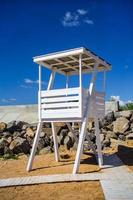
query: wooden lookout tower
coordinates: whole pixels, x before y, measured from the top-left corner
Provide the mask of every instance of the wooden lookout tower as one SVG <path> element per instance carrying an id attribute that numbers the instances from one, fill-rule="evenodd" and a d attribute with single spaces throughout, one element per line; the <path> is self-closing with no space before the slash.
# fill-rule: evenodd
<path id="1" fill-rule="evenodd" d="M 92 117 L 94 119 L 96 140 L 97 150 L 94 149 L 90 141 L 90 146 L 94 152 L 97 156 L 98 163 L 100 167 L 103 165 L 99 128 L 99 124 L 98 119 L 104 117 L 105 113 L 105 72 L 111 69 L 111 65 L 103 59 L 95 54 L 89 50 L 85 48 L 81 47 L 82 48 L 77 48 L 39 56 L 33 58 L 34 62 L 39 65 L 39 81 L 38 104 L 38 125 L 37 130 L 32 148 L 27 167 L 27 171 L 31 171 L 33 161 L 36 151 L 39 139 L 39 137 L 43 121 L 44 122 L 51 122 L 52 128 L 53 138 L 54 144 L 55 160 L 59 162 L 59 153 L 58 149 L 57 136 L 54 122 L 65 122 L 77 141 L 77 149 L 75 161 L 73 169 L 73 174 L 77 173 L 79 169 L 81 155 L 83 150 L 84 140 L 88 139 L 86 132 L 88 120 Z M 43 91 L 41 88 L 41 67 L 45 67 L 51 70 L 51 74 L 48 85 L 47 90 Z M 66 88 L 62 89 L 53 89 L 53 85 L 56 73 L 62 74 L 66 76 Z M 79 75 L 79 83 L 78 87 L 68 87 L 68 78 L 72 75 Z M 97 76 L 98 72 L 103 72 L 103 91 L 96 91 L 96 84 Z M 77 139 L 75 134 L 71 126 L 71 122 L 80 122 L 81 125 L 79 133 L 79 139 Z M 86 90 L 83 86 L 83 73 L 91 74 L 91 79 Z"/>

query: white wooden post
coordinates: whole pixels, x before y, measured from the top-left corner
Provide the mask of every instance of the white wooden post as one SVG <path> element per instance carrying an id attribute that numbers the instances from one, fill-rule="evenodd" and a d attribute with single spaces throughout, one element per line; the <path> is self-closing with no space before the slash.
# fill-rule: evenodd
<path id="1" fill-rule="evenodd" d="M 56 127 L 55 127 L 53 122 L 51 123 L 52 127 L 53 139 L 54 143 L 54 147 L 55 159 L 58 163 L 59 160 L 59 156 L 58 143 L 57 136 Z"/>
<path id="2" fill-rule="evenodd" d="M 32 165 L 36 151 L 39 139 L 40 132 L 42 127 L 41 116 L 41 65 L 39 65 L 39 84 L 38 99 L 38 116 L 39 122 L 37 128 L 36 134 L 34 140 L 32 148 L 28 162 L 27 169 L 27 171 L 30 171 L 32 169 Z"/>
<path id="3" fill-rule="evenodd" d="M 102 167 L 103 163 L 103 159 L 101 147 L 100 134 L 99 124 L 98 117 L 98 111 L 96 103 L 96 97 L 94 94 L 93 104 L 95 109 L 94 112 L 94 124 L 95 128 L 96 140 L 97 149 L 98 155 L 98 161 L 99 167 Z"/>
<path id="4" fill-rule="evenodd" d="M 83 99 L 82 94 L 82 54 L 80 54 L 79 57 L 79 82 L 80 92 L 79 96 L 80 94 L 80 115 L 82 118 L 83 111 L 82 113 L 83 108 L 82 103 L 82 97 Z"/>
<path id="5" fill-rule="evenodd" d="M 92 79 L 90 84 L 88 96 L 88 104 L 86 108 L 86 113 L 82 123 L 81 130 L 79 137 L 78 149 L 77 150 L 75 161 L 73 169 L 73 174 L 76 174 L 78 172 L 79 168 L 81 155 L 83 151 L 83 146 L 86 135 L 86 130 L 88 121 L 89 113 L 90 104 L 92 96 L 93 88 L 94 90 L 94 85 L 96 78 L 98 64 L 96 63 L 94 67 L 94 71 L 92 75 Z"/>
<path id="6" fill-rule="evenodd" d="M 68 88 L 69 84 L 68 86 L 69 81 L 69 77 L 67 73 L 66 76 L 66 89 L 68 89 Z"/>
<path id="7" fill-rule="evenodd" d="M 51 123 L 52 129 L 53 138 L 54 144 L 55 158 L 55 159 L 58 163 L 59 160 L 59 156 L 58 145 L 57 136 L 56 129 L 53 122 Z M 48 85 L 47 91 L 48 90 L 49 90 L 53 88 L 53 86 L 55 75 L 56 72 L 53 70 L 52 70 L 50 78 Z"/>
<path id="8" fill-rule="evenodd" d="M 106 88 L 106 71 L 102 72 L 104 73 L 103 76 L 103 92 L 105 92 Z"/>
<path id="9" fill-rule="evenodd" d="M 49 80 L 49 81 L 48 85 L 47 90 L 49 90 L 53 88 L 53 84 L 55 76 L 55 71 L 53 69 Z"/>

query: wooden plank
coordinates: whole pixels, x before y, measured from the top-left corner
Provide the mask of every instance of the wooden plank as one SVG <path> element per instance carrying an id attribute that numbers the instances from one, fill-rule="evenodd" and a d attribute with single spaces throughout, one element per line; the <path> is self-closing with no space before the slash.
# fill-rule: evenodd
<path id="1" fill-rule="evenodd" d="M 49 97 L 58 96 L 73 95 L 78 94 L 79 96 L 80 91 L 79 87 L 75 88 L 63 89 L 57 89 L 46 91 L 41 91 L 41 97 Z"/>
<path id="2" fill-rule="evenodd" d="M 74 108 L 71 108 L 73 109 L 69 109 L 55 110 L 45 110 L 47 111 L 43 110 L 42 111 L 42 118 L 69 118 L 70 117 L 71 118 L 76 117 L 80 117 L 79 109 L 77 108 L 78 109 Z"/>
<path id="3" fill-rule="evenodd" d="M 48 98 L 42 98 L 41 101 L 42 103 L 46 103 L 59 102 L 65 102 L 68 101 L 66 102 L 71 101 L 79 101 L 79 96 L 66 96 L 62 97 L 58 96 L 60 97 L 56 96 L 58 97 Z"/>
<path id="4" fill-rule="evenodd" d="M 46 104 L 42 104 L 41 108 L 44 109 L 57 108 L 57 109 L 60 108 L 64 108 L 69 107 L 73 108 L 74 107 L 78 107 L 79 109 L 79 104 L 80 106 L 79 102 L 66 102 L 62 103 L 54 103 Z"/>

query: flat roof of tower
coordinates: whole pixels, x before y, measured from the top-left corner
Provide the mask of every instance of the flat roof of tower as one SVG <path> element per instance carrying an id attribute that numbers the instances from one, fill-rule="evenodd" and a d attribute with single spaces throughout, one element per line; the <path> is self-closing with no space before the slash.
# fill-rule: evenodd
<path id="1" fill-rule="evenodd" d="M 80 73 L 79 72 L 79 56 L 82 55 L 82 73 L 88 73 L 93 72 L 94 67 L 95 63 L 98 63 L 98 71 L 106 71 L 111 70 L 111 64 L 109 63 L 105 60 L 88 49 L 83 47 L 78 48 L 62 51 L 56 52 L 43 55 L 34 57 L 33 60 L 36 63 L 47 68 L 52 69 L 53 69 L 59 73 L 63 74 L 67 75 L 65 74 L 71 75 Z"/>

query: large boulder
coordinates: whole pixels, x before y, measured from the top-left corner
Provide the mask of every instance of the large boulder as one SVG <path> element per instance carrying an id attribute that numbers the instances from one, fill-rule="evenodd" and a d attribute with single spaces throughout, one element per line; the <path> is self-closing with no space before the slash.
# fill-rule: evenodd
<path id="1" fill-rule="evenodd" d="M 64 140 L 64 144 L 69 151 L 70 149 L 71 148 L 72 148 L 74 144 L 74 143 L 71 137 L 70 136 L 66 136 Z"/>
<path id="2" fill-rule="evenodd" d="M 121 118 L 117 118 L 116 121 L 113 122 L 113 132 L 116 133 L 123 133 L 128 130 L 130 125 L 129 124 L 129 120 L 124 117 L 119 117 Z"/>
<path id="3" fill-rule="evenodd" d="M 16 132 L 17 130 L 16 121 L 12 121 L 7 124 L 7 129 L 6 127 L 7 131 L 8 131 L 13 134 L 15 130 Z"/>
<path id="4" fill-rule="evenodd" d="M 120 113 L 120 116 L 124 117 L 128 119 L 130 119 L 131 115 L 132 115 L 133 111 L 129 110 L 125 111 L 121 111 Z"/>
<path id="5" fill-rule="evenodd" d="M 29 137 L 33 138 L 35 134 L 35 131 L 31 130 L 33 129 L 29 127 L 26 129 L 26 131 L 25 135 Z"/>
<path id="6" fill-rule="evenodd" d="M 3 122 L 0 122 L 0 133 L 2 133 L 6 130 L 7 124 Z"/>
<path id="7" fill-rule="evenodd" d="M 114 139 L 118 139 L 118 138 L 117 134 L 111 131 L 107 131 L 106 136 L 107 139 L 113 138 Z"/>
<path id="8" fill-rule="evenodd" d="M 11 143 L 9 147 L 10 150 L 15 154 L 23 153 L 28 154 L 30 153 L 30 146 L 29 142 L 25 139 L 20 137 L 18 137 L 14 139 Z"/>
<path id="9" fill-rule="evenodd" d="M 49 146 L 42 148 L 39 152 L 40 155 L 51 153 L 53 152 L 53 151 L 50 146 Z"/>

